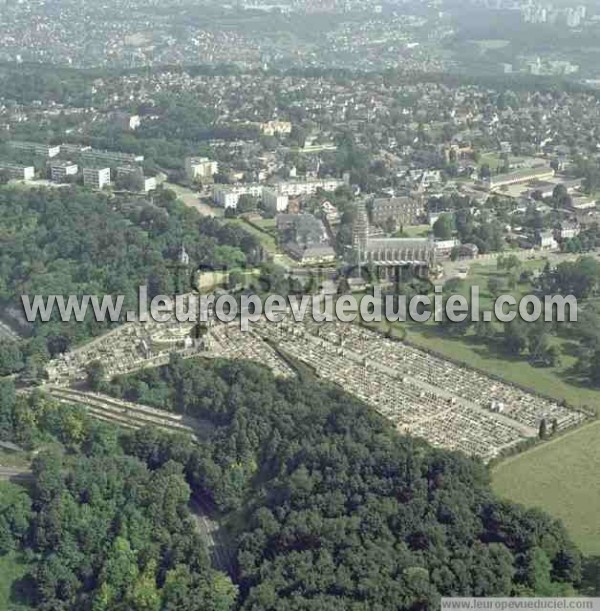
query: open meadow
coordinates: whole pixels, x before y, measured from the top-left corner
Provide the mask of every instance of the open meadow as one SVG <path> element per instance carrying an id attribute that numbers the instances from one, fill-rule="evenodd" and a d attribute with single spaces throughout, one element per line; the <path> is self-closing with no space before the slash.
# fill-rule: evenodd
<path id="1" fill-rule="evenodd" d="M 597 481 L 600 464 L 600 422 L 595 422 L 533 448 L 525 453 L 508 459 L 496 466 L 492 473 L 493 488 L 500 496 L 523 504 L 529 507 L 539 507 L 553 516 L 562 520 L 575 542 L 585 555 L 600 555 L 600 488 Z"/>

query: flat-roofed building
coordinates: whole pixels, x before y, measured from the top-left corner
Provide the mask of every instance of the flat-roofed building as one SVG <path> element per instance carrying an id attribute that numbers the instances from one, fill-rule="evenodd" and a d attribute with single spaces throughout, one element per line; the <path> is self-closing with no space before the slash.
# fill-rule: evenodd
<path id="1" fill-rule="evenodd" d="M 551 180 L 555 175 L 554 169 L 547 167 L 529 168 L 520 170 L 510 173 L 497 175 L 484 180 L 484 184 L 488 189 L 493 190 L 508 186 L 536 181 L 541 182 Z"/>
<path id="2" fill-rule="evenodd" d="M 147 192 L 157 189 L 157 181 L 155 177 L 145 177 L 141 166 L 121 166 L 116 169 L 117 181 L 121 183 L 119 186 L 127 190 L 131 190 Z"/>
<path id="3" fill-rule="evenodd" d="M 321 179 L 302 181 L 292 181 L 280 182 L 271 186 L 281 195 L 286 195 L 289 197 L 295 197 L 305 195 L 312 195 L 316 194 L 318 190 L 329 191 L 335 191 L 337 188 L 346 184 L 343 180 L 331 178 L 329 179 Z"/>
<path id="4" fill-rule="evenodd" d="M 589 211 L 596 208 L 596 201 L 591 198 L 583 196 L 578 197 L 572 197 L 570 201 L 569 208 L 575 212 Z"/>
<path id="5" fill-rule="evenodd" d="M 268 136 L 281 135 L 289 135 L 292 131 L 292 123 L 287 121 L 273 120 L 261 124 L 260 127 L 261 133 Z"/>
<path id="6" fill-rule="evenodd" d="M 139 116 L 140 115 L 130 114 L 122 111 L 118 111 L 113 114 L 113 120 L 124 129 L 133 131 L 137 129 L 141 124 L 141 120 Z"/>
<path id="7" fill-rule="evenodd" d="M 209 179 L 218 173 L 218 162 L 209 159 L 205 157 L 188 157 L 185 161 L 185 169 L 188 180 L 193 181 L 199 179 Z"/>
<path id="8" fill-rule="evenodd" d="M 22 141 L 10 141 L 9 144 L 11 148 L 33 154 L 50 158 L 57 156 L 60 152 L 60 145 L 50 145 L 41 143 Z"/>
<path id="9" fill-rule="evenodd" d="M 111 184 L 111 179 L 110 168 L 84 168 L 83 173 L 84 185 L 90 188 L 99 190 Z"/>
<path id="10" fill-rule="evenodd" d="M 76 176 L 78 172 L 78 165 L 70 161 L 63 161 L 57 160 L 50 163 L 50 177 L 53 182 L 59 182 L 57 183 L 65 182 L 69 176 Z"/>
<path id="11" fill-rule="evenodd" d="M 157 189 L 157 181 L 156 177 L 144 177 L 143 182 L 143 191 L 147 193 L 151 191 L 153 191 Z"/>
<path id="12" fill-rule="evenodd" d="M 559 247 L 553 231 L 545 231 L 539 232 L 536 236 L 536 243 L 539 248 L 546 250 L 555 250 Z"/>
<path id="13" fill-rule="evenodd" d="M 0 170 L 6 173 L 10 179 L 17 180 L 30 180 L 34 179 L 35 175 L 35 168 L 32 166 L 27 166 L 15 164 L 0 164 Z"/>
<path id="14" fill-rule="evenodd" d="M 253 183 L 251 184 L 225 185 L 222 184 L 214 185 L 213 192 L 213 199 L 216 204 L 224 208 L 229 208 L 236 209 L 240 198 L 243 195 L 249 195 L 258 198 L 262 197 L 263 187 L 258 184 Z"/>
<path id="15" fill-rule="evenodd" d="M 272 208 L 278 212 L 284 212 L 288 209 L 289 201 L 289 196 L 280 194 L 274 189 L 264 187 L 262 191 L 262 200 L 264 205 Z"/>
<path id="16" fill-rule="evenodd" d="M 82 161 L 100 164 L 125 165 L 133 165 L 141 163 L 144 161 L 144 156 L 136 154 L 124 153 L 116 151 L 108 151 L 92 149 L 85 149 L 80 151 L 79 154 Z"/>
<path id="17" fill-rule="evenodd" d="M 61 145 L 60 149 L 61 155 L 73 155 L 71 156 L 79 155 L 82 153 L 87 152 L 92 150 L 92 147 L 88 145 L 74 144 L 70 143 L 66 143 Z"/>

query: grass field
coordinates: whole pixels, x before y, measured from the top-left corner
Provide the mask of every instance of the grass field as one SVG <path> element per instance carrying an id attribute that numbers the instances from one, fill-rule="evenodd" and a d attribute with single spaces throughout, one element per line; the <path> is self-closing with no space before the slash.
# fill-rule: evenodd
<path id="1" fill-rule="evenodd" d="M 423 225 L 414 225 L 403 227 L 403 231 L 397 235 L 400 237 L 407 237 L 411 238 L 420 237 L 426 237 L 430 234 L 431 230 L 431 226 L 427 224 Z"/>
<path id="2" fill-rule="evenodd" d="M 493 488 L 500 496 L 523 504 L 529 507 L 538 507 L 563 521 L 575 542 L 584 554 L 600 554 L 600 488 L 597 481 L 597 475 L 600 469 L 600 421 L 594 423 L 539 446 L 521 455 L 508 459 L 497 466 L 492 473 Z"/>

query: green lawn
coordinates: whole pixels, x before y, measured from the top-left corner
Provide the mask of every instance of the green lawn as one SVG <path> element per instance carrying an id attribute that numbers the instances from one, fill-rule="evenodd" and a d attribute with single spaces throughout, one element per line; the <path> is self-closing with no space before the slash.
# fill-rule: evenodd
<path id="1" fill-rule="evenodd" d="M 273 217 L 273 219 L 263 219 L 255 220 L 254 223 L 267 232 L 274 235 L 276 231 L 276 221 Z"/>
<path id="2" fill-rule="evenodd" d="M 600 554 L 600 488 L 597 482 L 597 475 L 600 469 L 600 421 L 538 446 L 525 453 L 502 462 L 492 472 L 493 489 L 501 496 L 531 507 L 538 507 L 563 521 L 575 542 L 584 554 Z"/>
<path id="3" fill-rule="evenodd" d="M 431 231 L 431 226 L 427 224 L 422 225 L 418 225 L 406 226 L 402 228 L 402 232 L 397 235 L 400 237 L 407 237 L 411 238 L 422 237 L 427 237 Z"/>
<path id="4" fill-rule="evenodd" d="M 491 171 L 494 173 L 498 171 L 502 164 L 501 157 L 499 153 L 493 152 L 482 154 L 480 160 L 479 165 L 481 166 L 486 164 L 489 165 Z"/>
<path id="5" fill-rule="evenodd" d="M 249 233 L 255 236 L 260 242 L 263 248 L 274 257 L 276 262 L 285 267 L 290 267 L 294 266 L 294 262 L 286 255 L 280 251 L 277 245 L 276 240 L 271 234 L 266 231 L 262 231 L 245 220 L 240 218 L 241 219 L 232 219 L 228 221 L 230 223 L 240 225 Z"/>

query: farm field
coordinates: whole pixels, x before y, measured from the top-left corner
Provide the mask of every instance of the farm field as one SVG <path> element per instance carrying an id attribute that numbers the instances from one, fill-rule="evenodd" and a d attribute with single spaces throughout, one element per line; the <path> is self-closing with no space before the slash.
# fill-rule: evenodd
<path id="1" fill-rule="evenodd" d="M 495 492 L 501 496 L 529 507 L 539 507 L 554 517 L 562 520 L 574 541 L 585 555 L 600 555 L 600 522 L 598 515 L 600 504 L 600 489 L 597 484 L 597 474 L 600 467 L 600 422 L 595 422 L 538 446 L 523 454 L 508 459 L 494 468 L 492 474 L 492 482 Z"/>

